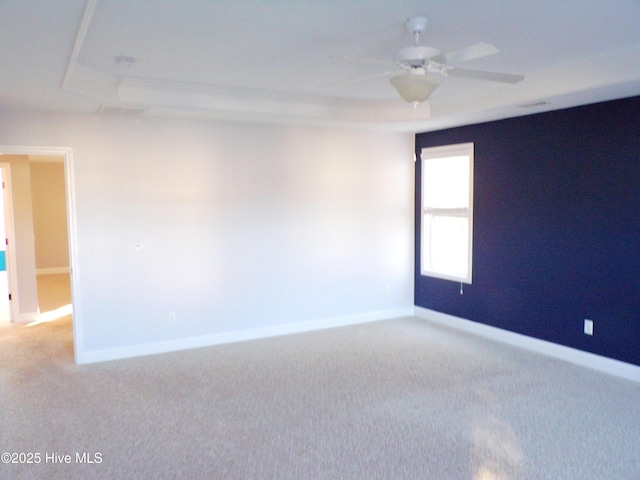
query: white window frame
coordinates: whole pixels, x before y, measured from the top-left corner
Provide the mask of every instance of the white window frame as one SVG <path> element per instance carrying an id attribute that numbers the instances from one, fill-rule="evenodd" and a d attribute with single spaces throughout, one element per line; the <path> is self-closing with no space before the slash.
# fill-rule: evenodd
<path id="1" fill-rule="evenodd" d="M 474 173 L 474 143 L 465 143 L 438 147 L 424 148 L 421 152 L 422 181 L 421 196 L 421 243 L 420 247 L 421 257 L 421 275 L 470 284 L 472 283 L 473 243 L 473 195 Z M 468 203 L 467 207 L 457 208 L 426 208 L 425 203 L 425 162 L 461 156 L 469 158 Z M 426 251 L 429 246 L 426 234 L 428 229 L 426 223 L 430 219 L 438 216 L 447 217 L 453 216 L 466 218 L 468 235 L 467 244 L 467 257 L 466 274 L 461 274 L 450 271 L 435 270 L 429 266 L 433 263 L 431 253 Z"/>

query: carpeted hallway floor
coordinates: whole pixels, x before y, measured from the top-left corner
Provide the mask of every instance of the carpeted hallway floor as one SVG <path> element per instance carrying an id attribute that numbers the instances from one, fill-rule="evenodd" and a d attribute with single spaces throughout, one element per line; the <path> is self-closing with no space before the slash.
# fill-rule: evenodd
<path id="1" fill-rule="evenodd" d="M 145 479 L 149 478 L 230 479 L 399 479 L 488 480 L 543 479 L 640 479 L 640 385 L 634 383 L 411 318 L 84 366 L 73 365 L 70 320 L 66 318 L 32 327 L 3 328 L 0 332 L 0 451 L 38 455 L 39 463 L 0 463 L 0 479 Z"/>

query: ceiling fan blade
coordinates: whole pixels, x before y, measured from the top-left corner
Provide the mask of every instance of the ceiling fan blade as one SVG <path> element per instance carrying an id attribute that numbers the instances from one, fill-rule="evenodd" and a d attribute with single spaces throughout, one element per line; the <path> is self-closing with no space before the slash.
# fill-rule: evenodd
<path id="1" fill-rule="evenodd" d="M 495 72 L 461 68 L 451 68 L 446 71 L 447 75 L 457 77 L 468 78 L 514 84 L 515 84 L 525 79 L 524 75 Z"/>
<path id="2" fill-rule="evenodd" d="M 362 82 L 374 79 L 392 75 L 397 74 L 398 70 L 392 71 L 387 71 L 366 76 L 354 78 L 352 79 L 324 84 L 319 87 L 321 88 L 328 88 L 356 83 Z"/>
<path id="3" fill-rule="evenodd" d="M 499 51 L 495 46 L 485 43 L 476 43 L 462 48 L 442 53 L 431 58 L 432 61 L 443 64 L 455 64 L 470 60 L 484 57 L 498 53 Z"/>

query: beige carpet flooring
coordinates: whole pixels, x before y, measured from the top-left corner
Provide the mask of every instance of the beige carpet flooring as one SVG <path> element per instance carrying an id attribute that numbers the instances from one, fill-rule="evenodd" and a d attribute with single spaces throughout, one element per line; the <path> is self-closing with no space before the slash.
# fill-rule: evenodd
<path id="1" fill-rule="evenodd" d="M 40 275 L 37 277 L 38 285 L 38 296 L 40 311 L 44 313 L 52 311 L 71 303 L 70 282 L 69 274 L 50 274 L 48 275 Z"/>
<path id="2" fill-rule="evenodd" d="M 0 329 L 0 452 L 13 463 L 0 463 L 0 479 L 395 479 L 492 480 L 542 479 L 565 480 L 640 479 L 640 385 L 635 383 L 410 318 L 84 366 L 73 365 L 70 318 L 32 326 Z"/>

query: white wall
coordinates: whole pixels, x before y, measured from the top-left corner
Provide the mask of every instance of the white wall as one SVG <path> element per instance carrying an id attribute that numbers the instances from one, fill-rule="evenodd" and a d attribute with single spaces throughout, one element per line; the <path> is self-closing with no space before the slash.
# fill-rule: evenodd
<path id="1" fill-rule="evenodd" d="M 413 135 L 406 134 L 171 120 L 133 119 L 94 116 L 8 112 L 0 115 L 0 145 L 42 145 L 73 148 L 73 181 L 77 219 L 76 309 L 77 361 L 85 362 L 208 344 L 217 342 L 381 318 L 413 309 Z M 176 323 L 169 322 L 169 312 L 176 313 Z"/>

